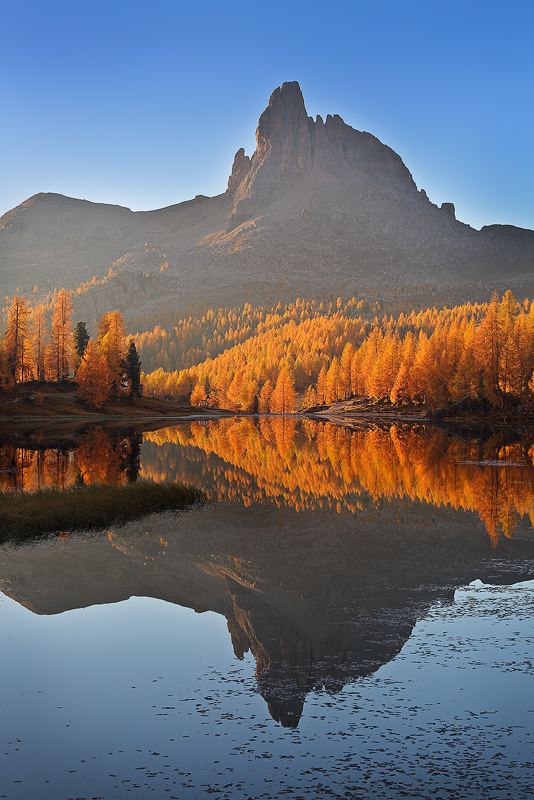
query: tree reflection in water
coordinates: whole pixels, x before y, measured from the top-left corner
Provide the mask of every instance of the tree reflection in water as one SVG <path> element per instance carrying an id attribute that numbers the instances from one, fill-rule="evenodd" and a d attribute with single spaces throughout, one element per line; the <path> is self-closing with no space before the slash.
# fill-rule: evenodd
<path id="1" fill-rule="evenodd" d="M 158 481 L 171 475 L 178 480 L 209 483 L 217 487 L 221 498 L 241 501 L 246 504 L 267 500 L 291 506 L 297 510 L 323 508 L 371 511 L 381 499 L 408 499 L 475 512 L 480 516 L 493 543 L 497 543 L 501 534 L 510 537 L 519 519 L 528 513 L 534 521 L 534 443 L 531 438 L 521 439 L 503 431 L 481 437 L 475 433 L 472 438 L 451 435 L 442 429 L 415 425 L 368 426 L 360 429 L 344 428 L 325 422 L 306 420 L 299 423 L 293 418 L 243 418 L 213 421 L 207 426 L 194 422 L 145 434 L 145 440 L 158 445 L 143 470 L 143 475 Z M 201 450 L 209 458 L 199 460 L 195 466 L 163 446 L 168 443 Z"/>
<path id="2" fill-rule="evenodd" d="M 49 448 L 39 447 L 38 435 L 32 444 L 19 445 L 15 440 L 0 444 L 0 488 L 28 490 L 50 486 L 65 488 L 74 484 L 107 483 L 117 485 L 135 481 L 140 474 L 157 482 L 172 479 L 180 482 L 216 486 L 220 499 L 237 500 L 246 504 L 269 501 L 299 510 L 323 508 L 372 511 L 382 499 L 409 499 L 478 513 L 494 545 L 502 535 L 510 537 L 519 519 L 528 514 L 534 522 L 534 443 L 531 438 L 522 439 L 505 432 L 470 438 L 451 435 L 439 428 L 399 425 L 353 429 L 318 421 L 289 418 L 241 418 L 186 423 L 144 434 L 145 442 L 157 445 L 141 466 L 142 435 L 134 430 L 108 431 L 98 427 L 78 434 L 76 441 Z M 199 459 L 173 451 L 169 444 L 204 454 Z"/>
<path id="3" fill-rule="evenodd" d="M 69 441 L 52 448 L 39 446 L 39 436 L 33 436 L 34 443 L 21 445 L 12 440 L 0 443 L 0 488 L 28 491 L 50 487 L 66 488 L 73 485 L 89 485 L 95 483 L 118 485 L 136 481 L 139 474 L 142 435 L 134 431 L 107 431 L 97 427 L 78 434 L 75 442 Z"/>

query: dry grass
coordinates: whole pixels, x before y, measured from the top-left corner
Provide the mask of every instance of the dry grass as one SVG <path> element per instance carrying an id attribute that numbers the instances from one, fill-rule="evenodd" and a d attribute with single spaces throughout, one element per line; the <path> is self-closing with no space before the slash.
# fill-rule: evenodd
<path id="1" fill-rule="evenodd" d="M 54 532 L 94 529 L 100 529 L 114 523 L 127 521 L 154 512 L 175 509 L 182 509 L 203 503 L 210 499 L 207 493 L 197 487 L 166 483 L 137 482 L 124 486 L 98 484 L 64 489 L 47 489 L 30 492 L 0 491 L 0 543 L 15 542 L 39 537 Z"/>
<path id="2" fill-rule="evenodd" d="M 77 400 L 77 385 L 73 382 L 66 382 L 59 387 L 55 383 L 30 381 L 16 386 L 13 391 L 6 394 L 0 394 L 0 418 L 23 420 L 27 418 L 48 418 L 52 419 L 72 417 L 79 420 L 100 419 L 108 417 L 131 419 L 155 417 L 199 415 L 212 413 L 205 409 L 199 409 L 186 404 L 154 397 L 145 397 L 108 403 L 102 408 L 97 410 L 88 405 Z"/>

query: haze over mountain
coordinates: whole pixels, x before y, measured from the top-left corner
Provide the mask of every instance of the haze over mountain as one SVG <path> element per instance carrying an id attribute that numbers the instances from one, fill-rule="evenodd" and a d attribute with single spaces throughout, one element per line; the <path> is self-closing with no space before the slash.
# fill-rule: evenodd
<path id="1" fill-rule="evenodd" d="M 437 207 L 417 185 L 400 157 L 371 134 L 352 129 L 337 115 L 313 119 L 307 115 L 299 83 L 290 81 L 274 91 L 258 122 L 256 150 L 250 159 L 241 148 L 235 156 L 226 192 L 213 198 L 199 196 L 189 201 L 155 211 L 137 212 L 118 206 L 92 203 L 55 194 L 38 193 L 0 218 L 0 267 L 5 292 L 30 291 L 36 283 L 40 292 L 60 285 L 71 289 L 95 276 L 104 277 L 110 268 L 123 270 L 121 278 L 94 289 L 79 301 L 87 312 L 102 312 L 109 303 L 124 309 L 156 297 L 170 301 L 181 293 L 200 294 L 204 291 L 250 285 L 285 279 L 289 285 L 313 288 L 340 285 L 355 289 L 358 284 L 395 288 L 417 281 L 452 286 L 476 280 L 501 286 L 534 279 L 534 232 L 512 226 L 490 225 L 478 231 L 456 220 L 453 202 Z M 154 273 L 149 281 L 142 277 Z"/>

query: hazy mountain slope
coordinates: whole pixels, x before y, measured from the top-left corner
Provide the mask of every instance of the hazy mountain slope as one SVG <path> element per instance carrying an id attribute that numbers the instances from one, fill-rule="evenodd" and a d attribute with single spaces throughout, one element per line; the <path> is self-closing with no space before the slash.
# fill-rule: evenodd
<path id="1" fill-rule="evenodd" d="M 5 291 L 62 285 L 73 288 L 83 281 L 106 274 L 112 264 L 135 273 L 155 272 L 150 295 L 171 300 L 178 294 L 284 278 L 290 283 L 323 286 L 338 280 L 349 286 L 361 283 L 387 287 L 422 281 L 453 285 L 475 279 L 504 284 L 515 279 L 534 280 L 534 232 L 496 224 L 477 231 L 455 219 L 452 202 L 438 208 L 418 189 L 400 157 L 371 134 L 354 130 L 338 116 L 308 118 L 298 83 L 291 82 L 274 91 L 258 123 L 256 152 L 249 159 L 242 149 L 236 154 L 226 193 L 213 198 L 201 197 L 156 211 L 141 212 L 49 194 L 37 194 L 0 218 L 0 271 Z M 110 286 L 96 290 L 100 298 L 96 305 L 105 306 Z M 134 284 L 124 303 L 135 302 Z"/>
<path id="2" fill-rule="evenodd" d="M 0 218 L 0 269 L 5 283 L 21 285 L 37 283 L 43 290 L 49 281 L 54 285 L 65 285 L 72 288 L 96 274 L 99 278 L 107 273 L 111 265 L 127 253 L 128 264 L 134 264 L 139 253 L 143 253 L 142 268 L 153 268 L 152 257 L 147 255 L 146 238 L 154 239 L 172 242 L 181 234 L 185 241 L 193 241 L 206 233 L 201 224 L 208 219 L 207 232 L 217 221 L 217 213 L 221 204 L 221 198 L 199 198 L 164 209 L 150 212 L 133 212 L 126 208 L 74 199 L 55 194 L 37 194 Z M 228 207 L 228 203 L 223 196 L 222 205 Z M 156 258 L 159 268 L 160 252 Z"/>

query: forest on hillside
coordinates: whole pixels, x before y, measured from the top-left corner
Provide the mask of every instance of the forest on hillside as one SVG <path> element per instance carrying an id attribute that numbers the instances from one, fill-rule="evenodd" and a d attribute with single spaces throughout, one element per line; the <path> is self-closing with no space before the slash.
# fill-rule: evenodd
<path id="1" fill-rule="evenodd" d="M 530 402 L 534 394 L 534 303 L 527 300 L 519 304 L 509 290 L 501 299 L 495 294 L 489 303 L 465 303 L 451 308 L 429 308 L 424 311 L 364 319 L 362 303 L 354 298 L 343 305 L 341 298 L 327 308 L 301 299 L 263 315 L 247 306 L 240 315 L 208 312 L 205 317 L 226 348 L 214 358 L 207 349 L 207 337 L 198 349 L 198 363 L 183 369 L 166 370 L 160 367 L 142 378 L 147 393 L 176 397 L 190 397 L 193 404 L 205 399 L 213 405 L 233 410 L 284 413 L 294 410 L 298 393 L 304 408 L 327 404 L 356 395 L 388 400 L 394 403 L 424 403 L 436 410 L 463 398 L 483 398 L 496 407 L 511 401 Z M 141 350 L 147 341 L 164 353 L 181 333 L 177 327 L 173 338 L 160 328 L 135 337 Z M 202 320 L 184 326 L 186 338 Z"/>
<path id="2" fill-rule="evenodd" d="M 495 293 L 490 301 L 422 309 L 378 316 L 382 309 L 380 297 L 304 299 L 253 307 L 249 302 L 238 308 L 203 309 L 182 319 L 176 310 L 166 309 L 159 315 L 169 330 L 158 323 L 150 329 L 151 316 L 136 319 L 137 333 L 128 335 L 122 314 L 117 310 L 103 314 L 93 339 L 81 321 L 74 326 L 72 319 L 72 294 L 61 288 L 43 305 L 16 295 L 6 309 L 6 333 L 0 341 L 0 391 L 8 394 L 18 383 L 77 380 L 79 398 L 98 408 L 110 399 L 139 396 L 144 389 L 145 394 L 243 412 L 280 413 L 326 405 L 358 395 L 397 404 L 424 404 L 434 411 L 463 398 L 482 399 L 495 407 L 531 403 L 534 396 L 534 303 L 527 299 L 519 304 L 509 290 L 500 299 Z"/>

